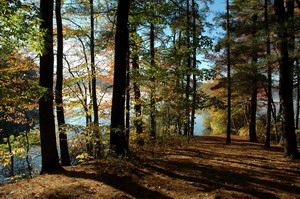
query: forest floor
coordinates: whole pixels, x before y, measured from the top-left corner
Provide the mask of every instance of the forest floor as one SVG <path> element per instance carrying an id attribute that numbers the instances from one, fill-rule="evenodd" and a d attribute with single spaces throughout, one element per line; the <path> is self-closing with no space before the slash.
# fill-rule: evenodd
<path id="1" fill-rule="evenodd" d="M 32 179 L 24 180 L 0 187 L 0 198 L 71 198 L 104 199 L 108 198 L 123 199 L 131 198 L 146 199 L 155 198 L 162 199 L 179 198 L 177 199 L 208 198 L 216 199 L 223 198 L 262 198 L 266 199 L 275 198 L 300 198 L 300 161 L 287 159 L 282 157 L 282 148 L 277 146 L 266 148 L 260 143 L 250 143 L 237 136 L 233 136 L 233 144 L 225 144 L 225 136 L 203 136 L 193 138 L 189 145 L 181 141 L 171 142 L 167 145 L 157 145 L 153 150 L 151 146 L 135 149 L 135 157 L 125 160 L 114 158 L 107 158 L 102 160 L 86 162 L 76 166 L 65 167 L 53 174 L 44 174 Z"/>

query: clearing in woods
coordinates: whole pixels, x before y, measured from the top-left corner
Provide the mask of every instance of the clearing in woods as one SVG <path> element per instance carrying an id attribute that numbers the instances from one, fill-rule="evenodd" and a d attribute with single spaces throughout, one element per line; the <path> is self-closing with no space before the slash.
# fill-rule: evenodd
<path id="1" fill-rule="evenodd" d="M 225 144 L 224 136 L 204 136 L 193 138 L 190 144 L 172 141 L 167 145 L 157 145 L 153 148 L 149 146 L 136 150 L 135 156 L 127 160 L 122 160 L 115 158 L 111 158 L 83 163 L 77 166 L 65 167 L 53 174 L 41 175 L 33 179 L 24 180 L 0 187 L 0 198 L 98 198 L 136 198 L 140 199 L 147 198 L 159 198 L 163 199 L 174 198 L 182 199 L 203 198 L 300 198 L 300 161 L 283 158 L 281 147 L 275 146 L 266 149 L 262 144 L 248 142 L 244 139 L 233 136 L 233 144 Z"/>

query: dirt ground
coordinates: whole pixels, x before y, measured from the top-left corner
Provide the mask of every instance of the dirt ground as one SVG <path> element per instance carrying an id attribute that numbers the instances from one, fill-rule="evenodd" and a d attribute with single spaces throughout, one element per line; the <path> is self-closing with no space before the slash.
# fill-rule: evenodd
<path id="1" fill-rule="evenodd" d="M 178 141 L 167 145 L 136 149 L 135 157 L 125 160 L 110 158 L 103 160 L 87 162 L 76 166 L 65 167 L 54 174 L 41 175 L 33 179 L 21 181 L 0 187 L 0 198 L 50 198 L 54 199 L 61 198 L 85 198 L 89 199 L 96 198 L 105 198 L 125 199 L 129 198 L 148 199 L 154 198 L 168 199 L 172 198 L 185 199 L 208 198 L 218 199 L 222 198 L 261 198 L 265 199 L 276 198 L 300 198 L 300 161 L 287 159 L 282 157 L 282 149 L 276 145 L 266 149 L 262 144 L 248 142 L 234 135 L 232 144 L 225 144 L 224 136 L 194 137 L 190 145 Z"/>

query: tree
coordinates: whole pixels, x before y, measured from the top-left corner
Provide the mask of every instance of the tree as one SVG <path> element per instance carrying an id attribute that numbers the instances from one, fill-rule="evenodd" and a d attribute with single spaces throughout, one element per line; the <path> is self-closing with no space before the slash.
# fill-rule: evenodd
<path id="1" fill-rule="evenodd" d="M 128 43 L 129 34 L 127 24 L 128 26 L 128 16 L 130 4 L 130 0 L 119 0 L 117 12 L 117 22 L 115 40 L 115 56 L 114 73 L 113 96 L 112 101 L 111 122 L 110 141 L 111 147 L 117 154 L 122 155 L 126 154 L 128 151 L 126 140 L 124 119 L 125 109 L 125 100 L 126 78 L 126 70 Z"/>
<path id="2" fill-rule="evenodd" d="M 11 181 L 20 178 L 20 174 L 26 174 L 22 177 L 30 177 L 32 173 L 32 156 L 28 153 L 33 147 L 37 147 L 39 143 L 38 141 L 33 144 L 33 136 L 32 134 L 34 126 L 38 124 L 38 116 L 37 105 L 39 93 L 38 84 L 38 68 L 34 61 L 32 60 L 24 54 L 13 53 L 4 55 L 0 61 L 1 68 L 0 71 L 0 93 L 1 97 L 0 102 L 0 150 L 3 154 L 0 163 L 2 166 L 2 176 L 6 176 L 13 177 Z M 22 163 L 25 162 L 25 163 L 21 171 L 20 167 L 20 163 Z M 9 168 L 9 175 L 5 172 Z"/>
<path id="3" fill-rule="evenodd" d="M 268 81 L 267 82 L 267 94 L 268 98 L 267 105 L 267 129 L 266 135 L 265 146 L 270 146 L 270 142 L 271 126 L 271 120 L 272 102 L 272 70 L 271 65 L 269 61 L 267 61 L 267 68 L 268 66 L 267 77 Z M 267 60 L 269 59 L 271 53 L 270 46 L 269 20 L 268 15 L 268 0 L 265 0 L 264 11 L 265 28 L 267 36 L 266 37 L 266 48 L 267 48 L 266 52 Z"/>
<path id="4" fill-rule="evenodd" d="M 196 7 L 197 5 L 195 2 L 195 0 L 192 0 L 192 10 L 193 22 L 192 24 L 193 28 L 192 33 L 193 31 L 193 47 L 192 58 L 193 62 L 192 69 L 193 67 L 193 72 L 192 79 L 193 77 L 192 88 L 192 103 L 191 110 L 192 108 L 191 115 L 191 120 L 190 135 L 193 136 L 194 134 L 195 116 L 196 106 L 197 88 L 197 77 L 195 73 L 197 69 L 197 28 L 196 20 L 197 16 L 197 11 Z"/>
<path id="5" fill-rule="evenodd" d="M 191 65 L 190 46 L 190 4 L 190 0 L 186 0 L 186 25 L 187 23 L 186 30 L 186 44 L 187 48 L 186 53 L 186 61 L 187 59 L 186 66 L 186 81 L 185 96 L 186 100 L 185 115 L 185 132 L 184 130 L 185 135 L 187 135 L 189 141 L 190 137 L 190 95 L 190 75 Z"/>
<path id="6" fill-rule="evenodd" d="M 143 128 L 142 111 L 141 98 L 141 94 L 140 87 L 138 81 L 133 81 L 134 99 L 134 103 L 135 115 L 136 117 L 134 121 L 134 124 L 136 128 L 136 133 L 140 135 L 141 134 L 143 133 Z M 140 72 L 139 64 L 138 62 L 139 58 L 138 51 L 138 47 L 136 35 L 137 35 L 136 30 L 136 28 L 133 28 L 132 34 L 133 36 L 132 43 L 133 41 L 132 50 L 132 54 L 131 52 L 132 59 L 132 63 L 133 73 L 131 74 L 135 74 L 135 78 Z M 138 143 L 142 145 L 143 145 L 144 142 L 142 138 L 139 137 L 138 139 Z"/>
<path id="7" fill-rule="evenodd" d="M 125 126 L 126 144 L 127 144 L 126 148 L 128 148 L 130 132 L 130 51 L 129 46 L 128 44 L 127 56 L 126 73 L 126 101 L 125 105 L 126 111 L 125 119 L 126 117 Z"/>
<path id="8" fill-rule="evenodd" d="M 293 93 L 292 70 L 292 63 L 290 63 L 290 59 L 288 49 L 288 38 L 289 40 L 287 29 L 288 31 L 287 24 L 287 15 L 284 4 L 284 0 L 274 0 L 274 6 L 275 12 L 277 25 L 276 30 L 277 35 L 278 33 L 278 42 L 277 42 L 279 53 L 279 73 L 280 77 L 279 84 L 279 95 L 281 100 L 282 106 L 282 113 L 283 121 L 282 125 L 283 125 L 282 137 L 284 141 L 284 156 L 286 157 L 299 158 L 299 153 L 297 147 L 297 142 L 296 138 L 294 122 L 293 99 Z"/>
<path id="9" fill-rule="evenodd" d="M 227 24 L 226 28 L 227 34 L 227 132 L 226 143 L 231 143 L 231 66 L 230 41 L 230 25 L 229 4 L 229 0 L 226 0 L 226 20 Z"/>
<path id="10" fill-rule="evenodd" d="M 152 85 L 150 87 L 150 128 L 151 128 L 150 132 L 150 136 L 154 139 L 156 139 L 157 134 L 156 131 L 156 110 L 155 103 L 156 105 L 155 92 L 156 88 L 155 83 L 155 76 L 152 74 L 150 78 L 152 80 L 150 80 Z M 155 40 L 155 28 L 153 23 L 150 23 L 150 55 L 151 59 L 150 63 L 152 71 L 153 70 L 155 70 L 155 48 L 154 44 Z"/>
<path id="11" fill-rule="evenodd" d="M 66 135 L 65 122 L 64 112 L 63 101 L 62 93 L 63 83 L 63 31 L 61 13 L 61 0 L 56 0 L 56 4 L 55 11 L 56 15 L 57 31 L 57 78 L 55 90 L 55 98 L 57 114 L 57 119 L 59 134 L 60 149 L 61 157 L 61 162 L 62 166 L 69 166 L 70 164 L 70 160 L 68 146 L 67 133 Z"/>
<path id="12" fill-rule="evenodd" d="M 254 48 L 251 49 L 255 49 L 251 52 L 252 66 L 253 74 L 251 82 L 252 84 L 251 100 L 250 111 L 250 119 L 249 132 L 250 142 L 257 142 L 256 129 L 256 118 L 257 106 L 258 82 L 258 72 L 257 65 L 258 55 L 255 44 L 255 40 L 254 39 L 256 35 L 257 29 L 256 31 L 257 17 L 258 17 L 257 14 L 253 14 L 252 19 L 253 26 L 252 28 L 251 35 L 254 41 L 252 44 Z"/>
<path id="13" fill-rule="evenodd" d="M 93 106 L 94 120 L 93 131 L 95 135 L 96 140 L 96 144 L 95 148 L 96 152 L 96 156 L 98 156 L 99 158 L 100 152 L 100 135 L 98 123 L 99 123 L 98 108 L 97 98 L 96 83 L 96 76 L 95 57 L 95 48 L 94 29 L 94 1 L 92 0 L 90 0 L 90 22 L 91 26 L 90 39 L 91 62 L 92 88 L 92 98 Z"/>
<path id="14" fill-rule="evenodd" d="M 53 4 L 53 0 L 40 0 L 40 11 L 42 23 L 40 28 L 45 31 L 44 40 L 44 47 L 42 50 L 42 54 L 40 57 L 40 76 L 39 85 L 47 90 L 44 94 L 39 100 L 39 109 L 40 131 L 41 144 L 42 162 L 42 168 L 41 172 L 47 172 L 51 171 L 60 167 L 57 149 L 56 139 L 54 118 L 53 109 L 53 73 L 54 67 L 53 44 Z"/>

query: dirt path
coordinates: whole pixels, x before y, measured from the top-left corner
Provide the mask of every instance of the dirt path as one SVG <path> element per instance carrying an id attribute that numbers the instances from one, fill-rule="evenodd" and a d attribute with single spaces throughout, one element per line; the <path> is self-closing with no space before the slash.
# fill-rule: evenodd
<path id="1" fill-rule="evenodd" d="M 300 198 L 300 161 L 282 158 L 282 149 L 278 147 L 264 148 L 261 144 L 251 143 L 236 137 L 231 145 L 224 144 L 225 140 L 222 136 L 194 138 L 190 146 L 183 145 L 179 142 L 167 147 L 163 146 L 157 147 L 153 150 L 139 149 L 136 157 L 126 161 L 112 158 L 104 160 L 85 163 L 77 166 L 67 167 L 55 174 L 42 175 L 30 180 L 25 180 L 12 184 L 0 187 L 0 198 L 117 198 L 146 198 L 160 198 L 164 199 L 173 198 L 183 199 L 198 198 L 290 198 Z"/>

